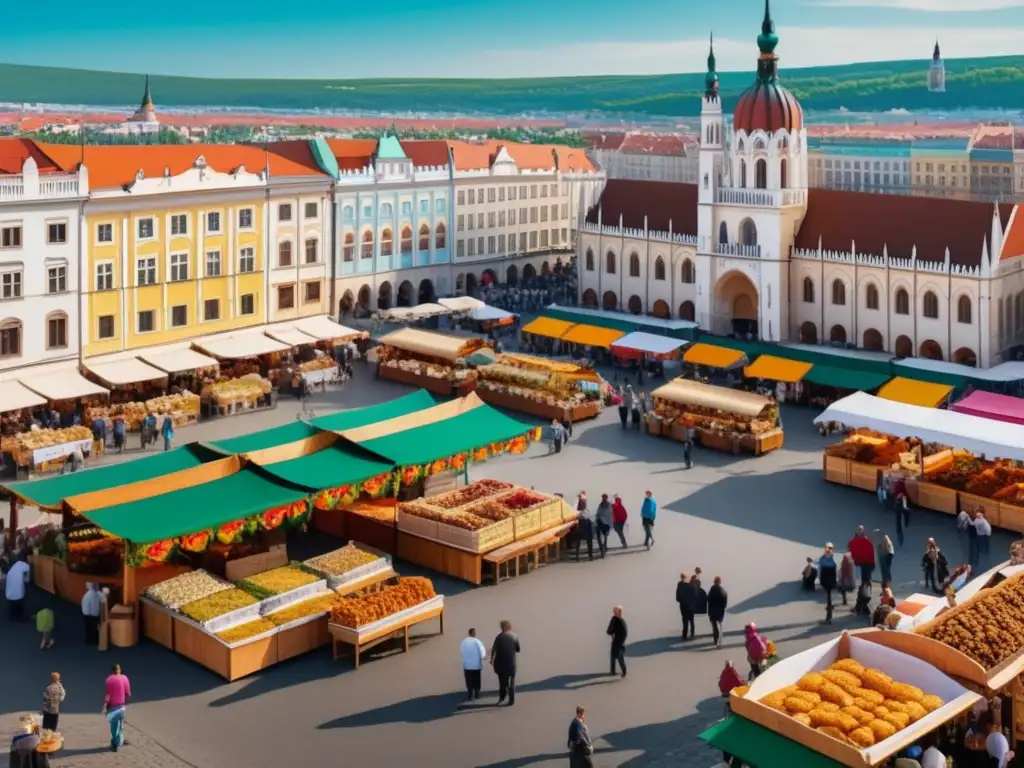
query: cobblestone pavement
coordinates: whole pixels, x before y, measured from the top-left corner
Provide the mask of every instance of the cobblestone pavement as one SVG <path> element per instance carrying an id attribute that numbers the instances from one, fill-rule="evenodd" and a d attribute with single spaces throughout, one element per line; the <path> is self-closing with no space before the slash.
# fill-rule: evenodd
<path id="1" fill-rule="evenodd" d="M 584 487 L 595 500 L 601 492 L 620 493 L 631 515 L 630 548 L 594 562 L 560 563 L 499 585 L 477 588 L 440 576 L 434 582 L 446 596 L 445 635 L 437 638 L 432 624 L 419 627 L 408 655 L 383 648 L 370 654 L 357 672 L 348 660 L 333 662 L 326 648 L 230 684 L 151 642 L 103 654 L 81 647 L 80 611 L 32 590 L 29 609 L 52 603 L 57 612 L 56 649 L 42 653 L 31 625 L 13 626 L 0 617 L 0 658 L 5 659 L 0 727 L 15 724 L 17 714 L 37 707 L 50 671 L 61 671 L 69 694 L 64 707 L 70 749 L 54 764 L 76 768 L 123 765 L 214 768 L 302 763 L 380 768 L 411 764 L 433 768 L 519 768 L 564 765 L 566 730 L 576 704 L 586 705 L 598 766 L 707 768 L 720 757 L 697 740 L 698 733 L 724 714 L 716 679 L 726 658 L 743 663 L 742 626 L 754 620 L 787 656 L 859 623 L 852 614 L 838 610 L 834 626 L 825 627 L 822 596 L 799 591 L 798 576 L 805 559 L 831 540 L 842 550 L 857 524 L 891 530 L 893 522 L 868 493 L 826 484 L 821 478 L 822 438 L 813 430 L 807 410 L 785 409 L 786 446 L 764 457 L 735 457 L 697 449 L 693 470 L 682 469 L 679 445 L 621 429 L 613 412 L 576 428 L 575 438 L 560 455 L 548 456 L 543 446 L 472 469 L 471 477 L 494 477 L 572 496 Z M 485 671 L 483 704 L 464 708 L 458 643 L 472 625 L 488 645 L 504 618 L 512 620 L 522 642 L 516 707 L 495 709 L 495 678 Z M 680 572 L 700 565 L 707 580 L 721 574 L 730 597 L 724 648 L 713 648 L 704 622 L 699 639 L 682 644 L 674 588 Z M 132 679 L 131 748 L 116 756 L 103 752 L 104 724 L 97 714 L 105 674 L 117 660 Z M 916 512 L 893 565 L 898 596 L 921 590 L 918 564 L 928 535 L 955 547 L 954 522 L 941 514 Z M 179 440 L 217 439 L 294 419 L 295 407 L 284 401 L 278 410 L 180 430 Z M 614 604 L 623 604 L 629 631 L 627 679 L 609 678 L 606 625 Z M 315 397 L 317 407 L 365 405 L 409 390 L 364 378 L 343 391 Z M 646 488 L 658 498 L 657 543 L 649 553 L 640 547 L 639 504 Z M 992 552 L 1004 551 L 1012 537 L 999 533 Z M 398 562 L 401 573 L 421 572 Z"/>

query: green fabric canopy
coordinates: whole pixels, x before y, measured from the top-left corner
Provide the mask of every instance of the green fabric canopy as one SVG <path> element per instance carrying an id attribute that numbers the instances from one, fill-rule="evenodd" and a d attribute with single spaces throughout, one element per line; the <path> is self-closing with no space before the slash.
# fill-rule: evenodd
<path id="1" fill-rule="evenodd" d="M 795 359 L 786 354 L 785 350 L 775 345 L 766 344 L 759 341 L 755 341 L 725 337 L 714 336 L 707 334 L 702 334 L 700 338 L 701 343 L 742 351 L 750 361 L 763 354 L 767 354 L 786 359 Z"/>
<path id="2" fill-rule="evenodd" d="M 878 357 L 876 353 L 854 350 L 835 350 L 829 351 L 830 347 L 822 347 L 814 350 L 783 345 L 777 345 L 772 348 L 778 350 L 772 354 L 795 360 L 812 363 L 816 366 L 820 364 L 828 366 L 861 371 L 892 376 L 890 360 Z"/>
<path id="3" fill-rule="evenodd" d="M 302 421 L 297 421 L 283 425 L 214 442 L 210 444 L 229 455 L 249 453 L 285 444 L 299 441 L 315 435 L 319 431 Z"/>
<path id="4" fill-rule="evenodd" d="M 259 469 L 248 466 L 235 474 L 210 482 L 145 499 L 111 506 L 87 512 L 83 515 L 104 530 L 117 537 L 137 543 L 150 543 L 217 527 L 226 523 L 307 498 L 309 491 L 285 485 L 268 477 Z"/>
<path id="5" fill-rule="evenodd" d="M 207 456 L 199 445 L 190 445 L 135 460 L 38 480 L 30 480 L 12 483 L 2 486 L 12 493 L 42 508 L 58 508 L 66 498 L 82 494 L 153 479 L 194 467 L 215 456 Z"/>
<path id="6" fill-rule="evenodd" d="M 827 757 L 777 733 L 742 717 L 732 716 L 713 726 L 698 736 L 711 746 L 729 754 L 756 768 L 836 768 L 842 765 Z"/>
<path id="7" fill-rule="evenodd" d="M 823 386 L 828 386 L 843 389 L 866 391 L 873 390 L 881 386 L 892 377 L 888 374 L 872 372 L 850 368 L 819 364 L 814 364 L 810 371 L 805 375 L 804 380 Z"/>
<path id="8" fill-rule="evenodd" d="M 696 340 L 699 328 L 697 324 L 689 321 L 677 321 L 605 310 L 589 310 L 554 305 L 543 308 L 541 316 L 573 323 L 587 325 L 621 331 L 627 333 L 638 331 L 690 341 Z"/>
<path id="9" fill-rule="evenodd" d="M 351 444 L 340 442 L 321 450 L 301 457 L 266 465 L 262 468 L 269 475 L 310 491 L 318 491 L 358 482 L 390 471 L 395 467 L 391 461 L 376 457 Z"/>
<path id="10" fill-rule="evenodd" d="M 955 389 L 966 389 L 970 376 L 961 375 L 911 366 L 906 366 L 894 361 L 893 365 L 898 375 L 906 378 L 948 386 L 952 386 Z M 982 383 L 990 383 L 983 380 L 971 380 L 977 386 Z"/>
<path id="11" fill-rule="evenodd" d="M 360 446 L 382 457 L 386 457 L 399 466 L 418 465 L 484 446 L 490 443 L 508 440 L 525 434 L 533 427 L 507 416 L 485 404 L 453 418 L 362 442 Z"/>

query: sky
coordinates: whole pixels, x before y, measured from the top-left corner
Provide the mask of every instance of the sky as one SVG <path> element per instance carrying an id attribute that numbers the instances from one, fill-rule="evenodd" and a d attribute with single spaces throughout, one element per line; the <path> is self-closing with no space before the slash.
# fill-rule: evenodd
<path id="1" fill-rule="evenodd" d="M 703 70 L 709 32 L 713 32 L 720 71 L 753 69 L 764 0 L 391 0 L 385 3 L 341 1 L 319 3 L 270 0 L 210 0 L 194 3 L 140 3 L 135 0 L 108 0 L 101 7 L 76 0 L 48 0 L 43 11 L 29 2 L 10 2 L 0 26 L 0 62 L 161 74 L 218 77 L 341 78 L 394 77 L 525 77 L 692 72 Z M 946 59 L 1024 53 L 1024 0 L 772 0 L 782 68 L 900 59 L 929 59 L 936 38 Z"/>

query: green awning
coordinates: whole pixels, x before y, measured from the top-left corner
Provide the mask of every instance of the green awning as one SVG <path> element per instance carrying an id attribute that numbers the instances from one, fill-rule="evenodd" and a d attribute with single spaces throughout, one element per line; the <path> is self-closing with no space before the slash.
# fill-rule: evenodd
<path id="1" fill-rule="evenodd" d="M 891 375 L 838 366 L 815 364 L 805 376 L 803 380 L 819 385 L 851 390 L 868 391 L 876 389 L 881 386 L 890 379 Z"/>
<path id="2" fill-rule="evenodd" d="M 962 375 L 912 366 L 905 366 L 896 361 L 893 365 L 897 374 L 906 378 L 943 385 L 950 386 L 956 389 L 963 389 L 967 387 L 969 376 Z M 982 383 L 989 383 L 982 380 L 972 380 L 971 384 L 977 386 Z"/>
<path id="3" fill-rule="evenodd" d="M 704 731 L 699 737 L 713 747 L 728 753 L 755 768 L 836 768 L 842 765 L 821 754 L 779 734 L 742 717 L 732 716 Z"/>
<path id="4" fill-rule="evenodd" d="M 291 423 L 243 435 L 214 442 L 211 445 L 229 455 L 249 453 L 284 444 L 300 441 L 316 434 L 318 430 L 301 421 L 296 421 Z"/>
<path id="5" fill-rule="evenodd" d="M 616 330 L 626 333 L 638 331 L 684 340 L 692 341 L 697 339 L 699 327 L 695 322 L 666 319 L 605 310 L 594 310 L 553 305 L 543 308 L 541 316 L 568 322 Z"/>
<path id="6" fill-rule="evenodd" d="M 148 543 L 209 529 L 309 497 L 308 491 L 284 485 L 274 481 L 257 468 L 246 467 L 235 474 L 210 482 L 137 501 L 120 504 L 87 512 L 84 516 L 106 531 L 117 537 L 137 543 Z"/>
<path id="7" fill-rule="evenodd" d="M 700 341 L 707 344 L 742 351 L 751 362 L 760 355 L 767 354 L 786 359 L 795 359 L 787 354 L 785 349 L 781 348 L 777 345 L 772 345 L 754 340 L 739 339 L 728 337 L 715 336 L 708 334 L 701 334 Z"/>
<path id="8" fill-rule="evenodd" d="M 861 350 L 836 349 L 822 346 L 812 349 L 783 345 L 776 345 L 774 354 L 791 359 L 812 363 L 816 366 L 820 365 L 861 371 L 878 374 L 885 374 L 889 377 L 893 376 L 889 359 L 883 359 L 880 354 Z"/>
<path id="9" fill-rule="evenodd" d="M 138 459 L 43 479 L 17 482 L 2 486 L 10 492 L 41 508 L 56 509 L 67 498 L 78 495 L 157 478 L 194 467 L 214 457 L 197 445 L 190 445 Z"/>
<path id="10" fill-rule="evenodd" d="M 494 442 L 506 441 L 525 434 L 531 430 L 531 426 L 505 415 L 485 404 L 449 419 L 362 442 L 361 447 L 378 455 L 389 459 L 399 466 L 423 464 L 488 445 Z"/>
<path id="11" fill-rule="evenodd" d="M 359 482 L 392 470 L 395 466 L 392 462 L 370 455 L 356 446 L 339 442 L 316 452 L 301 457 L 263 466 L 263 470 L 269 475 L 310 491 L 318 491 Z"/>

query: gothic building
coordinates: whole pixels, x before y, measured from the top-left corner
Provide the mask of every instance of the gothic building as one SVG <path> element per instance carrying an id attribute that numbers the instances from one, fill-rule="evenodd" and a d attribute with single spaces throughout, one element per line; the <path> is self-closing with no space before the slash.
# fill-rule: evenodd
<path id="1" fill-rule="evenodd" d="M 945 93 L 945 80 L 946 80 L 944 63 L 941 57 L 938 40 L 936 40 L 931 63 L 928 75 L 928 91 L 935 93 Z"/>
<path id="2" fill-rule="evenodd" d="M 609 179 L 598 203 L 589 210 L 577 240 L 582 301 L 591 306 L 693 320 L 712 334 L 749 333 L 767 341 L 826 343 L 987 366 L 1006 360 L 1024 340 L 1024 220 L 1013 205 L 808 188 L 807 138 L 801 105 L 779 80 L 776 30 L 766 1 L 754 82 L 732 107 L 731 123 L 720 97 L 713 48 L 709 54 L 702 105 L 698 184 Z"/>

